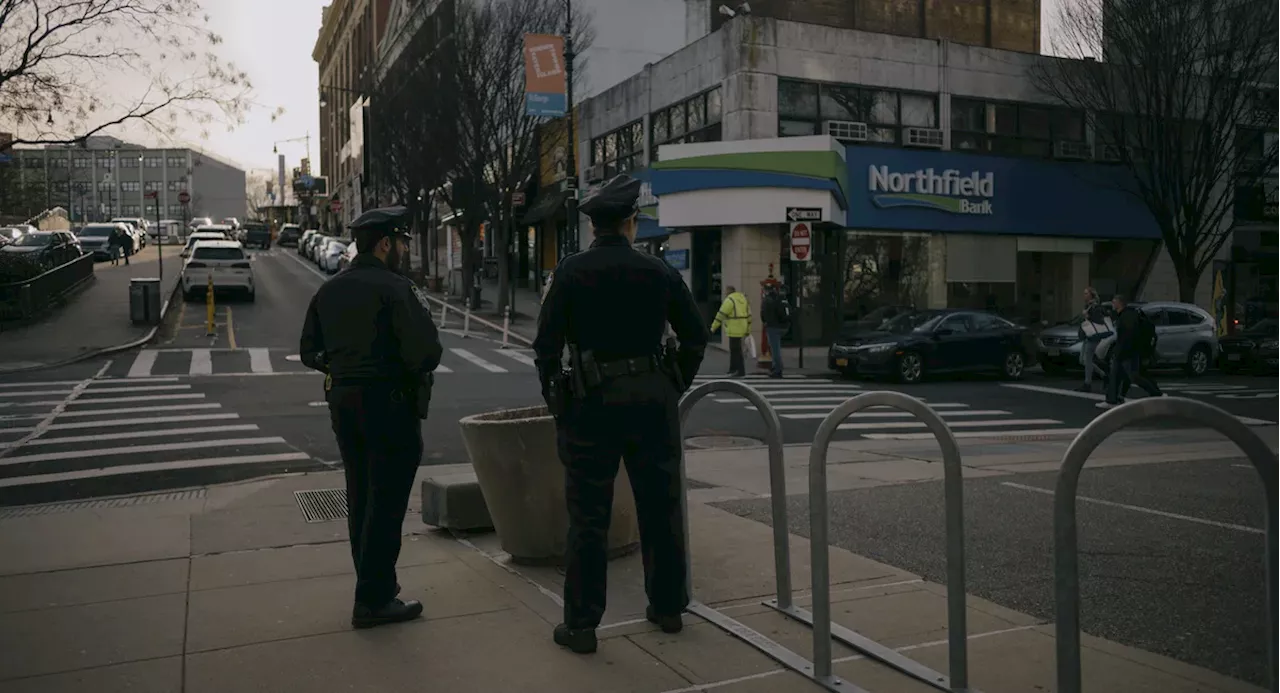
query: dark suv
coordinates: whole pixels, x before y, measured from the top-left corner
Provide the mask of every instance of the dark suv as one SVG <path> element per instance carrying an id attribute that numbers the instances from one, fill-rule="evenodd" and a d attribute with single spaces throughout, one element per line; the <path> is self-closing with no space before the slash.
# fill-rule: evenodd
<path id="1" fill-rule="evenodd" d="M 297 246 L 302 232 L 301 228 L 295 224 L 285 224 L 281 229 L 277 238 L 277 244 L 281 246 Z"/>
<path id="2" fill-rule="evenodd" d="M 244 222 L 241 226 L 241 230 L 244 235 L 243 246 L 248 247 L 255 246 L 265 250 L 270 248 L 271 242 L 271 234 L 270 229 L 265 223 L 259 222 Z"/>

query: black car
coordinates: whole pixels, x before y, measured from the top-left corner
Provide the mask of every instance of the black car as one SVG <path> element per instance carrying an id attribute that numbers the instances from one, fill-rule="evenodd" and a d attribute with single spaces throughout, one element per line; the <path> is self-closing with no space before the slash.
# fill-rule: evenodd
<path id="1" fill-rule="evenodd" d="M 265 250 L 270 248 L 271 244 L 271 232 L 267 224 L 260 222 L 244 222 L 240 230 L 244 235 L 243 244 L 246 248 L 255 246 Z"/>
<path id="2" fill-rule="evenodd" d="M 888 322 L 905 314 L 918 312 L 917 308 L 905 306 L 882 306 L 860 317 L 847 316 L 841 325 L 839 336 L 828 349 L 828 368 L 846 375 L 853 374 L 856 370 L 856 360 L 853 356 L 856 347 L 868 339 L 883 336 L 877 331 Z"/>
<path id="3" fill-rule="evenodd" d="M 1219 338 L 1219 368 L 1225 373 L 1234 373 L 1242 371 L 1263 372 L 1273 372 L 1277 370 L 1278 358 L 1277 352 L 1278 322 L 1272 317 L 1255 323 L 1240 333 Z"/>
<path id="4" fill-rule="evenodd" d="M 301 228 L 295 224 L 285 224 L 281 229 L 277 238 L 277 244 L 282 247 L 287 246 L 297 246 L 302 233 Z"/>
<path id="5" fill-rule="evenodd" d="M 874 333 L 868 333 L 852 351 L 851 365 L 861 375 L 886 375 L 907 383 L 918 383 L 926 374 L 980 371 L 994 371 L 1010 379 L 1020 379 L 1033 351 L 1029 330 L 994 314 L 977 311 L 949 310 L 926 310 L 902 314 L 886 323 Z"/>
<path id="6" fill-rule="evenodd" d="M 7 256 L 21 255 L 45 268 L 53 268 L 74 260 L 83 254 L 78 241 L 69 231 L 36 231 L 25 234 L 12 243 L 0 248 L 0 252 Z"/>

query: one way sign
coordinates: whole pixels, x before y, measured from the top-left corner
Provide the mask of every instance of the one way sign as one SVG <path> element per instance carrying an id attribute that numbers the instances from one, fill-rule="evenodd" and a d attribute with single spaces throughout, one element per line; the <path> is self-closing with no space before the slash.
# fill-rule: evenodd
<path id="1" fill-rule="evenodd" d="M 787 221 L 792 223 L 800 221 L 807 221 L 818 222 L 822 221 L 822 208 L 810 208 L 786 207 L 786 217 Z"/>

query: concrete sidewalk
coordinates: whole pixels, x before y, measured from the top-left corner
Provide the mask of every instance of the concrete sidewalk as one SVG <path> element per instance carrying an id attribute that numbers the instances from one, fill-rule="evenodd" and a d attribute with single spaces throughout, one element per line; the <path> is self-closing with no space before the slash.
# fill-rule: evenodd
<path id="1" fill-rule="evenodd" d="M 69 298 L 68 303 L 34 324 L 0 332 L 0 373 L 49 367 L 141 344 L 155 332 L 155 327 L 133 325 L 129 313 L 129 285 L 132 278 L 158 277 L 161 267 L 157 248 L 153 243 L 131 258 L 129 265 L 112 266 L 108 261 L 95 263 L 95 280 Z M 180 255 L 182 245 L 174 243 L 163 247 L 163 285 L 161 289 L 161 304 L 167 304 L 176 286 L 182 266 Z"/>
<path id="2" fill-rule="evenodd" d="M 406 598 L 422 598 L 427 610 L 424 621 L 356 632 L 348 624 L 353 580 L 343 521 L 306 523 L 293 492 L 341 487 L 342 474 L 326 472 L 147 497 L 127 507 L 47 508 L 0 511 L 0 690 L 6 693 L 253 693 L 551 691 L 558 693 L 785 693 L 821 690 L 735 638 L 691 615 L 684 633 L 666 636 L 644 621 L 639 558 L 635 554 L 611 564 L 610 600 L 599 653 L 586 658 L 569 654 L 550 642 L 551 627 L 560 620 L 558 570 L 510 565 L 490 534 L 461 541 L 421 526 L 417 493 L 411 502 L 399 574 Z M 805 657 L 812 657 L 810 630 L 759 604 L 774 592 L 771 528 L 706 504 L 726 497 L 759 496 L 763 452 L 756 450 L 688 452 L 689 477 L 695 481 L 690 510 L 696 597 Z M 835 620 L 946 673 L 945 588 L 898 569 L 833 547 L 830 558 Z M 1054 690 L 1053 626 L 983 600 L 968 599 L 972 684 L 988 693 Z M 1163 693 L 1261 690 L 1166 658 L 1085 636 L 1084 669 L 1087 690 Z M 900 483 L 905 475 L 928 479 L 933 472 L 911 446 L 880 443 L 875 463 L 846 463 L 869 453 L 846 443 L 832 449 L 832 485 Z M 912 693 L 933 690 L 836 644 L 836 673 L 854 684 L 880 693 Z M 1001 466 L 1048 463 L 1044 456 L 990 459 L 978 454 L 966 457 L 975 473 L 996 473 Z M 799 589 L 808 585 L 808 542 L 791 537 L 793 582 Z M 1098 462 L 1136 463 L 1156 453 L 1135 444 Z M 808 449 L 788 447 L 788 476 L 798 475 Z M 455 472 L 457 466 L 422 468 L 418 477 Z M 797 603 L 807 604 L 806 591 L 797 589 Z"/>

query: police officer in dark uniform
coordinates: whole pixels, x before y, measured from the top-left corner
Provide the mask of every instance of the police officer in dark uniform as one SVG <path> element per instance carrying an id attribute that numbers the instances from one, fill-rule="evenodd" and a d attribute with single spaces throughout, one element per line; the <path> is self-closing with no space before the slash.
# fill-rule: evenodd
<path id="1" fill-rule="evenodd" d="M 709 336 L 693 297 L 677 271 L 658 258 L 632 248 L 641 182 L 625 175 L 614 177 L 582 202 L 581 211 L 591 218 L 595 239 L 588 250 L 563 259 L 555 271 L 541 309 L 534 347 L 544 396 L 557 420 L 559 455 L 567 470 L 566 493 L 569 516 L 563 623 L 555 627 L 554 641 L 580 654 L 597 650 L 596 631 L 606 606 L 607 537 L 612 508 L 614 484 L 620 460 L 626 465 L 638 512 L 649 620 L 671 634 L 682 629 L 681 614 L 689 603 L 680 478 L 681 446 L 677 401 L 697 373 Z M 662 351 L 663 337 L 669 322 L 679 340 L 679 350 Z M 562 371 L 562 352 L 569 346 L 570 374 Z"/>
<path id="2" fill-rule="evenodd" d="M 326 397 L 345 470 L 350 541 L 357 579 L 352 627 L 365 628 L 417 618 L 424 609 L 418 601 L 399 601 L 395 567 L 401 545 L 401 530 L 413 481 L 422 456 L 421 418 L 425 418 L 433 374 L 444 351 L 425 299 L 408 278 L 399 273 L 408 250 L 404 206 L 367 211 L 350 225 L 359 252 L 347 269 L 322 285 L 311 301 L 299 344 L 302 363 L 326 374 Z"/>

